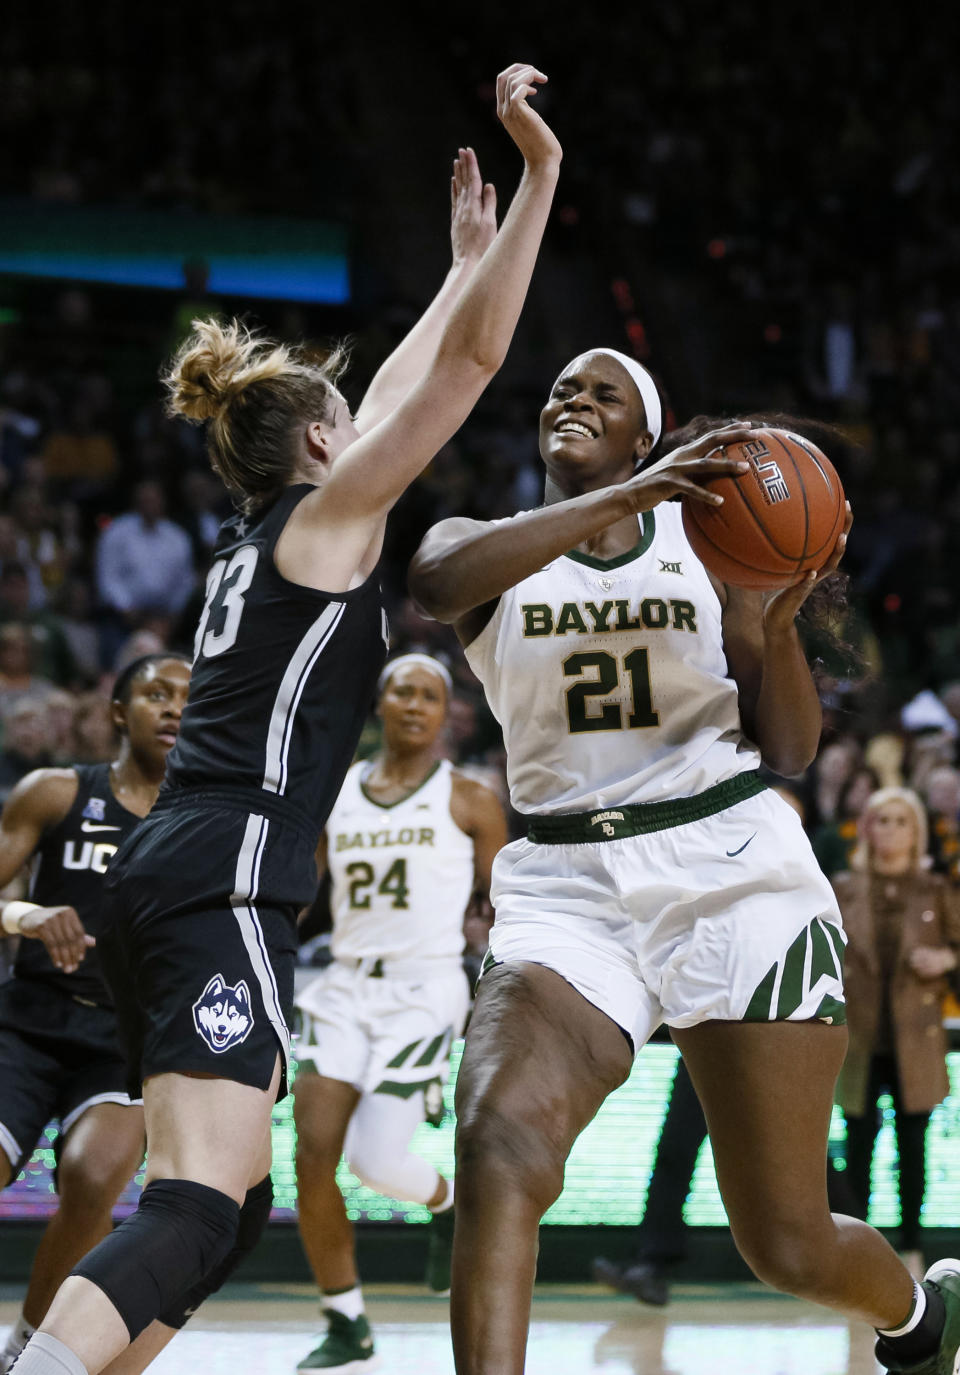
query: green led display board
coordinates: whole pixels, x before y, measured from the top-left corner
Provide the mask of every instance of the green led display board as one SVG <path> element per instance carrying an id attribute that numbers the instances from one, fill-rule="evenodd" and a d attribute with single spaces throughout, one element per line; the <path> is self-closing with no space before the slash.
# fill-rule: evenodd
<path id="1" fill-rule="evenodd" d="M 676 1064 L 677 1052 L 670 1044 L 654 1044 L 643 1050 L 627 1083 L 612 1095 L 576 1144 L 567 1167 L 564 1192 L 545 1217 L 546 1225 L 633 1225 L 641 1218 L 651 1168 Z M 947 1057 L 953 1093 L 933 1114 L 928 1135 L 927 1190 L 924 1207 L 924 1226 L 955 1229 L 960 1222 L 960 1052 Z M 23 1177 L 0 1196 L 0 1219 L 48 1216 L 55 1206 L 51 1175 L 53 1152 L 49 1142 L 34 1157 Z M 274 1110 L 274 1151 L 275 1219 L 294 1220 L 296 1207 L 292 1102 L 289 1097 Z M 894 1227 L 900 1222 L 894 1170 L 896 1151 L 890 1103 L 875 1155 L 870 1220 L 877 1226 Z M 339 1179 L 346 1194 L 349 1214 L 354 1220 L 427 1222 L 427 1209 L 380 1196 L 363 1187 L 341 1163 Z M 727 1220 L 717 1190 L 710 1146 L 707 1141 L 701 1150 L 685 1210 L 686 1221 L 693 1226 L 724 1226 Z M 441 1127 L 420 1126 L 412 1147 L 445 1173 L 453 1171 L 453 1086 L 462 1046 L 454 1046 L 453 1075 L 446 1091 L 448 1112 Z M 845 1134 L 842 1114 L 835 1109 L 830 1137 L 839 1147 Z M 127 1190 L 117 1210 L 120 1216 L 136 1204 L 136 1186 Z"/>

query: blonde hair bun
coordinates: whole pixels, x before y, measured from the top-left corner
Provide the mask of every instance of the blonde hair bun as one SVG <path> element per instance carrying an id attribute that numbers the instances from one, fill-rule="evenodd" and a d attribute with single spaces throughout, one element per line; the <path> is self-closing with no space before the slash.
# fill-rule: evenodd
<path id="1" fill-rule="evenodd" d="M 259 339 L 244 324 L 234 319 L 224 326 L 214 318 L 198 319 L 192 321 L 192 329 L 174 357 L 163 379 L 168 392 L 167 412 L 197 423 L 216 418 L 249 386 L 257 382 L 278 377 L 290 368 L 291 360 L 286 346 Z"/>
<path id="2" fill-rule="evenodd" d="M 341 345 L 321 361 L 304 347 L 279 343 L 254 333 L 240 320 L 194 319 L 191 332 L 161 376 L 167 392 L 167 413 L 195 423 L 208 422 L 205 441 L 213 470 L 220 475 L 243 511 L 250 514 L 275 498 L 292 479 L 297 459 L 297 430 L 314 421 L 329 421 L 337 393 L 336 381 L 345 366 L 348 354 Z"/>

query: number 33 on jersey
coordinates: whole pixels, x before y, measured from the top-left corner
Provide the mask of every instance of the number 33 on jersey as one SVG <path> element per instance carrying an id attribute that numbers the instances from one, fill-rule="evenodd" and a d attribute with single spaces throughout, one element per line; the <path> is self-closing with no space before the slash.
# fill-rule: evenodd
<path id="1" fill-rule="evenodd" d="M 348 592 L 332 594 L 290 582 L 276 569 L 275 547 L 296 504 L 316 489 L 297 483 L 256 515 L 234 517 L 223 524 L 206 584 L 206 596 L 195 639 L 191 689 L 177 741 L 167 760 L 168 777 L 175 786 L 218 785 L 269 794 L 315 839 L 325 821 L 373 695 L 386 652 L 384 615 L 379 585 L 375 576 Z"/>
<path id="2" fill-rule="evenodd" d="M 194 657 L 215 657 L 233 646 L 236 640 L 244 605 L 243 598 L 253 579 L 259 555 L 258 549 L 251 545 L 244 545 L 229 559 L 218 559 L 210 568 L 207 579 L 205 603 L 194 642 Z"/>

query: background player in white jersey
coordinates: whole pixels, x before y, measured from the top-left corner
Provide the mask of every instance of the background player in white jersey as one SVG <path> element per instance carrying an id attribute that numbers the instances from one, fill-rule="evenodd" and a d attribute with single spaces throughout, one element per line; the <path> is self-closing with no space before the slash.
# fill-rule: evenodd
<path id="1" fill-rule="evenodd" d="M 507 838 L 503 809 L 492 791 L 436 756 L 452 685 L 447 668 L 424 654 L 407 654 L 388 663 L 381 678 L 378 708 L 383 726 L 383 751 L 353 766 L 329 818 L 319 857 L 332 878 L 333 964 L 296 996 L 303 1023 L 295 1097 L 299 1223 L 304 1246 L 321 1291 L 330 1329 L 323 1343 L 300 1364 L 299 1370 L 340 1370 L 373 1357 L 373 1348 L 359 1284 L 353 1234 L 334 1175 L 342 1153 L 364 1184 L 391 1197 L 425 1204 L 433 1212 L 427 1278 L 432 1289 L 449 1288 L 449 1248 L 452 1241 L 453 1183 L 409 1148 L 412 1135 L 426 1115 L 425 1093 L 437 1094 L 432 1110 L 443 1107 L 438 1094 L 448 1075 L 451 1042 L 463 1031 L 470 994 L 462 963 L 464 914 L 471 901 L 486 903 L 493 859 Z"/>
<path id="2" fill-rule="evenodd" d="M 574 1141 L 659 1021 L 669 1024 L 705 1108 L 720 1188 L 737 1244 L 757 1275 L 776 1287 L 868 1321 L 881 1332 L 877 1356 L 891 1368 L 950 1375 L 960 1336 L 960 1274 L 955 1261 L 919 1288 L 879 1233 L 850 1218 L 830 1216 L 826 1188 L 826 1146 L 835 1080 L 846 1049 L 841 968 L 843 939 L 837 906 L 793 811 L 756 776 L 760 758 L 781 774 L 799 774 L 816 755 L 821 709 L 794 620 L 819 575 L 768 597 L 713 582 L 686 541 L 676 497 L 717 501 L 697 484 L 712 473 L 743 471 L 715 448 L 749 434 L 742 425 L 707 434 L 644 469 L 661 431 L 660 402 L 652 379 L 633 359 L 594 349 L 564 367 L 541 414 L 540 444 L 547 471 L 546 506 L 497 524 L 450 520 L 429 533 L 411 569 L 411 590 L 428 612 L 454 624 L 504 730 L 513 805 L 529 816 L 528 838 L 505 847 L 496 861 L 491 896 L 498 915 L 458 1078 L 458 1213 L 453 1262 L 452 1318 L 459 1372 L 522 1371 L 540 1218 L 562 1189 L 564 1161 Z M 846 530 L 821 576 L 837 567 Z"/>
<path id="3" fill-rule="evenodd" d="M 315 849 L 359 738 L 385 655 L 386 620 L 377 573 L 389 510 L 466 418 L 504 359 L 528 288 L 559 175 L 560 144 L 529 103 L 546 76 L 526 64 L 514 64 L 497 78 L 497 114 L 524 158 L 524 173 L 500 230 L 479 260 L 462 265 L 373 380 L 355 422 L 336 383 L 336 364 L 319 365 L 307 352 L 251 336 L 238 322 L 197 321 L 166 373 L 170 412 L 208 425 L 208 455 L 237 497 L 240 512 L 220 529 L 198 631 L 190 693 L 158 802 L 114 857 L 108 878 L 109 907 L 100 944 L 131 1066 L 131 1083 L 143 1085 L 148 1144 L 147 1175 L 137 1210 L 80 1262 L 55 1296 L 44 1322 L 22 1353 L 18 1375 L 96 1375 L 195 1287 L 206 1288 L 239 1243 L 248 1211 L 269 1169 L 272 1105 L 286 1093 L 297 913 L 316 893 Z M 493 215 L 492 196 L 474 171 L 455 179 L 454 204 L 470 215 Z"/>
<path id="4" fill-rule="evenodd" d="M 12 1181 L 29 1159 L 47 1122 L 58 1119 L 56 1184 L 60 1203 L 39 1244 L 22 1310 L 0 1355 L 0 1371 L 5 1371 L 41 1321 L 56 1290 L 77 1260 L 110 1231 L 113 1204 L 144 1158 L 144 1109 L 129 1098 L 116 1017 L 95 953 L 105 868 L 120 842 L 152 805 L 178 728 L 189 681 L 189 665 L 179 655 L 156 654 L 133 662 L 116 680 L 111 711 L 122 741 L 114 763 L 35 770 L 13 790 L 0 819 L 0 885 L 7 886 L 28 861 L 31 865 L 30 901 L 4 903 L 3 927 L 22 936 L 12 978 L 0 987 L 0 1189 Z"/>

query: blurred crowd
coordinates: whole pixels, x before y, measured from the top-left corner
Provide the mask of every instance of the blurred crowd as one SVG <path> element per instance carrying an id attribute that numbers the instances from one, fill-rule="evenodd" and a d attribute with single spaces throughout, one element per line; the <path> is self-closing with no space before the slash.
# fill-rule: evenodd
<path id="1" fill-rule="evenodd" d="M 388 161 L 416 158 L 374 114 L 386 94 L 363 74 L 385 58 L 437 71 L 437 83 L 408 82 L 402 101 L 454 126 L 488 116 L 491 74 L 521 50 L 551 73 L 541 99 L 566 148 L 562 185 L 543 265 L 554 287 L 531 303 L 523 351 L 396 511 L 384 559 L 396 649 L 422 646 L 449 659 L 460 688 L 448 749 L 459 760 L 497 773 L 503 764 L 499 733 L 449 631 L 421 620 L 404 594 L 404 569 L 426 526 L 449 513 L 494 518 L 540 500 L 534 376 L 547 384 L 559 364 L 557 336 L 592 344 L 598 313 L 577 288 L 584 253 L 597 265 L 610 343 L 636 351 L 657 371 L 674 417 L 772 407 L 836 424 L 834 456 L 857 515 L 849 547 L 850 607 L 811 639 L 825 706 L 824 748 L 807 777 L 786 783 L 828 868 L 839 868 L 871 788 L 904 783 L 920 792 L 930 813 L 934 866 L 958 878 L 960 623 L 960 172 L 950 155 L 960 132 L 960 94 L 934 32 L 913 30 L 906 64 L 895 25 L 864 26 L 820 2 L 758 26 L 754 6 L 688 0 L 634 17 L 593 45 L 572 40 L 580 12 L 558 0 L 549 36 L 523 18 L 473 14 L 437 27 L 425 6 L 411 4 L 408 28 L 373 41 L 346 17 L 294 4 L 269 32 L 252 0 L 231 5 L 231 25 L 177 3 L 135 18 L 115 0 L 86 15 L 57 3 L 57 22 L 21 11 L 1 36 L 0 133 L 7 155 L 5 192 L 45 204 L 124 204 L 177 210 L 311 215 L 357 223 L 376 205 Z M 187 263 L 183 295 L 57 283 L 0 282 L 0 795 L 36 763 L 101 757 L 111 747 L 106 694 L 115 671 L 132 656 L 166 644 L 189 649 L 209 550 L 230 503 L 206 467 L 201 433 L 164 417 L 155 373 L 196 309 L 248 310 L 281 336 L 327 337 L 346 324 L 358 337 L 351 400 L 411 315 L 404 282 L 384 283 L 380 300 L 347 319 L 304 308 L 208 298 L 202 269 Z M 505 146 L 487 169 L 505 187 L 516 173 Z M 305 148 L 323 175 L 305 175 Z"/>

